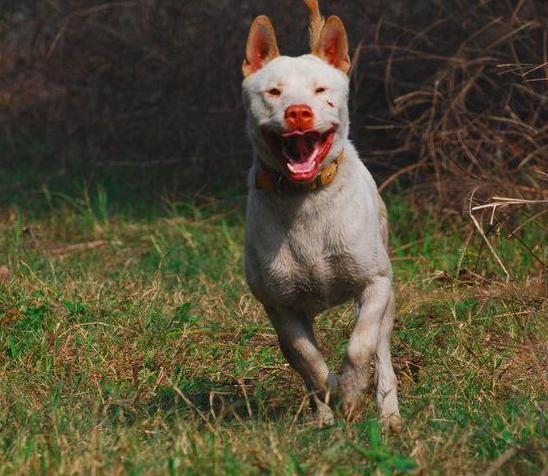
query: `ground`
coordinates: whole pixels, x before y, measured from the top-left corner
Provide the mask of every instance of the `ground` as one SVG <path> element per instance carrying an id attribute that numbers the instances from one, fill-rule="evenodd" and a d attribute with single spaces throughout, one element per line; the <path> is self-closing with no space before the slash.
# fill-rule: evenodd
<path id="1" fill-rule="evenodd" d="M 0 230 L 0 475 L 25 474 L 387 474 L 462 475 L 477 474 L 546 475 L 546 427 L 541 413 L 546 400 L 545 369 L 546 302 L 542 268 L 520 241 L 493 236 L 496 248 L 513 273 L 509 282 L 465 215 L 438 212 L 427 201 L 413 202 L 405 191 L 394 186 L 387 196 L 398 301 L 397 321 L 393 339 L 394 362 L 399 381 L 404 427 L 400 434 L 382 434 L 371 394 L 363 418 L 348 425 L 339 414 L 335 426 L 319 429 L 310 422 L 301 382 L 282 358 L 275 335 L 262 310 L 247 288 L 243 274 L 243 192 L 227 194 L 214 198 L 165 199 L 161 207 L 147 205 L 138 194 L 122 206 L 114 187 L 83 183 L 62 194 L 47 186 L 27 195 L 16 190 L 2 209 Z M 354 318 L 350 303 L 320 316 L 315 327 L 331 366 L 338 368 Z M 545 232 L 533 221 L 521 230 L 521 241 L 538 254 L 545 253 Z"/>

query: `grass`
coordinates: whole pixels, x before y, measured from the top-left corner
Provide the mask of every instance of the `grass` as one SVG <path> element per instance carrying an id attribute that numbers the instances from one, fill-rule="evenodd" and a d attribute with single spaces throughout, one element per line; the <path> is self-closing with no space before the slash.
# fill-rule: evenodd
<path id="1" fill-rule="evenodd" d="M 51 184 L 30 195 L 13 191 L 0 219 L 0 266 L 6 267 L 0 280 L 0 475 L 25 474 L 361 474 L 546 474 L 546 429 L 542 414 L 546 399 L 545 370 L 546 304 L 542 270 L 519 242 L 498 237 L 495 245 L 514 275 L 508 284 L 477 236 L 464 246 L 470 227 L 461 217 L 439 215 L 429 205 L 415 203 L 399 189 L 387 197 L 391 216 L 393 253 L 398 292 L 398 317 L 393 343 L 405 427 L 400 435 L 382 435 L 372 397 L 362 420 L 349 425 L 339 418 L 335 426 L 320 430 L 309 423 L 301 383 L 280 354 L 274 332 L 246 286 L 242 272 L 243 194 L 218 200 L 166 200 L 161 207 L 142 206 L 136 195 L 124 202 L 109 185 L 73 185 L 69 192 L 52 191 Z M 326 313 L 317 320 L 318 337 L 333 368 L 339 364 L 354 317 L 349 304 Z M 533 221 L 521 230 L 521 240 L 545 256 L 546 233 Z"/>

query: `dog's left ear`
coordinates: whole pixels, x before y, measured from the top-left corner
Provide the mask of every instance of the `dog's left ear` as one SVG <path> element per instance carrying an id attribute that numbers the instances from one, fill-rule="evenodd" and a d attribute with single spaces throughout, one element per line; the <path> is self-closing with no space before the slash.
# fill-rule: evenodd
<path id="1" fill-rule="evenodd" d="M 313 51 L 313 54 L 323 59 L 328 63 L 338 69 L 347 74 L 351 66 L 347 33 L 342 20 L 336 16 L 331 16 L 326 22 L 324 26 L 320 37 Z"/>
<path id="2" fill-rule="evenodd" d="M 262 15 L 256 18 L 251 26 L 247 42 L 246 51 L 246 57 L 242 66 L 243 77 L 247 77 L 256 72 L 269 62 L 280 55 L 277 43 L 275 32 L 272 24 L 270 20 L 267 16 Z"/>

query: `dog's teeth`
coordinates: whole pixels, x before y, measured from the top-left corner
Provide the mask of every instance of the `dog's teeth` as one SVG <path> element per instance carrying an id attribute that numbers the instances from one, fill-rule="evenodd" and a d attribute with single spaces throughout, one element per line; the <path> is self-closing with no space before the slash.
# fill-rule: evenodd
<path id="1" fill-rule="evenodd" d="M 295 173 L 307 173 L 314 169 L 314 165 L 315 165 L 313 161 L 312 161 L 305 164 L 293 164 L 289 162 L 288 162 L 287 166 L 289 171 Z"/>

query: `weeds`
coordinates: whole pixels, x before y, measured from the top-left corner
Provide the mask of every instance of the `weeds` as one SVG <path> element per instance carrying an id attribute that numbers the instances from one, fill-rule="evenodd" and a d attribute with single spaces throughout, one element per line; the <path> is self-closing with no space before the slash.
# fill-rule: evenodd
<path id="1" fill-rule="evenodd" d="M 4 36 L 0 61 L 1 148 L 3 162 L 18 164 L 22 159 L 35 167 L 56 164 L 47 176 L 52 182 L 69 173 L 75 162 L 83 162 L 97 171 L 113 167 L 129 186 L 132 176 L 144 170 L 169 190 L 200 189 L 242 183 L 251 153 L 243 129 L 244 120 L 240 97 L 240 68 L 248 26 L 255 15 L 266 13 L 272 16 L 285 54 L 305 53 L 305 7 L 292 2 L 179 2 L 171 0 L 104 2 L 81 0 L 44 2 L 13 1 L 0 8 L 0 31 Z M 353 56 L 351 112 L 354 139 L 368 165 L 384 176 L 383 189 L 402 178 L 429 195 L 434 191 L 441 206 L 459 209 L 469 191 L 480 184 L 481 199 L 494 194 L 530 199 L 545 199 L 544 163 L 548 153 L 546 81 L 548 76 L 546 6 L 540 1 L 419 0 L 411 10 L 395 2 L 369 1 L 324 3 L 325 14 L 336 13 L 345 20 L 354 49 Z M 15 179 L 9 188 L 27 188 L 29 181 Z"/>
<path id="2" fill-rule="evenodd" d="M 399 309 L 394 339 L 395 366 L 400 381 L 405 430 L 399 435 L 381 435 L 372 396 L 362 420 L 348 426 L 339 418 L 335 427 L 319 430 L 308 423 L 306 403 L 300 383 L 279 352 L 276 336 L 256 301 L 250 296 L 242 275 L 242 215 L 218 201 L 206 201 L 202 207 L 175 202 L 145 219 L 123 215 L 109 198 L 108 188 L 99 188 L 98 194 L 82 192 L 83 201 L 52 193 L 47 213 L 7 215 L 0 225 L 0 264 L 10 269 L 0 282 L 0 474 L 91 472 L 143 474 L 243 474 L 270 473 L 397 474 L 481 474 L 497 471 L 507 474 L 537 474 L 545 465 L 541 409 L 547 393 L 543 378 L 546 304 L 540 263 L 521 259 L 525 251 L 512 240 L 504 256 L 514 271 L 510 283 L 490 255 L 481 251 L 482 238 L 473 236 L 460 260 L 468 231 L 437 217 L 434 206 L 418 215 L 412 203 L 396 195 L 388 197 L 392 226 Z M 333 368 L 338 367 L 353 318 L 352 306 L 344 306 L 318 318 L 319 339 Z M 523 241 L 533 248 L 540 237 L 532 220 L 521 229 Z M 107 215 L 92 214 L 101 226 L 90 226 L 89 211 L 104 202 Z M 99 248 L 70 246 L 103 239 L 108 242 Z M 481 266 L 470 267 L 481 255 Z M 33 238 L 22 230 L 36 230 Z"/>

